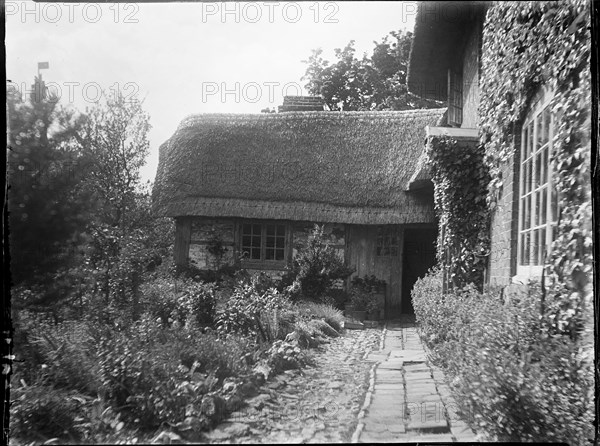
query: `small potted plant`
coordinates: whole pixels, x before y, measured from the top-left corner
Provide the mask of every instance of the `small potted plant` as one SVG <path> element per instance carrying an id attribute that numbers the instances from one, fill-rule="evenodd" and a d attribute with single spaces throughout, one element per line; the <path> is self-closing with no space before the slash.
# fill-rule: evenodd
<path id="1" fill-rule="evenodd" d="M 352 309 L 349 314 L 355 319 L 362 321 L 366 318 L 367 305 L 369 301 L 368 293 L 365 288 L 360 278 L 354 278 L 352 281 L 352 285 L 350 291 L 350 305 Z"/>
<path id="2" fill-rule="evenodd" d="M 351 303 L 355 306 L 354 310 L 360 310 L 364 311 L 369 320 L 379 320 L 382 316 L 385 299 L 385 290 L 386 282 L 377 278 L 373 275 L 369 276 L 365 275 L 363 278 L 357 277 L 353 278 L 351 289 Z"/>

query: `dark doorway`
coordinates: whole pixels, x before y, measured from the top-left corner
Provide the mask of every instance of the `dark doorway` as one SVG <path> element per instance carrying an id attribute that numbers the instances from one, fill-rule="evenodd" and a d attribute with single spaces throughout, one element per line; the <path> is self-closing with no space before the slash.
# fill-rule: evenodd
<path id="1" fill-rule="evenodd" d="M 407 229 L 404 234 L 403 264 L 402 289 L 402 305 L 401 310 L 403 314 L 414 314 L 411 297 L 411 291 L 417 279 L 424 276 L 431 267 L 435 265 L 436 261 L 436 248 L 437 228 Z"/>

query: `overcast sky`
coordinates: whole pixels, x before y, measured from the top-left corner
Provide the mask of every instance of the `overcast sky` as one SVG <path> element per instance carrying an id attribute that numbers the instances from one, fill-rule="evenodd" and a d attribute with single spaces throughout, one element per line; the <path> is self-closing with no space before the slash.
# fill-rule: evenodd
<path id="1" fill-rule="evenodd" d="M 159 145 L 171 136 L 182 119 L 190 114 L 207 112 L 226 113 L 257 113 L 265 107 L 276 107 L 282 103 L 283 94 L 307 94 L 302 79 L 306 65 L 300 61 L 308 59 L 312 49 L 322 47 L 326 59 L 333 61 L 333 49 L 343 47 L 352 39 L 356 41 L 357 54 L 371 53 L 374 41 L 379 41 L 391 30 L 413 30 L 416 2 L 295 2 L 127 4 L 59 3 L 42 3 L 6 1 L 6 26 L 7 76 L 21 90 L 29 88 L 37 71 L 37 62 L 49 62 L 49 69 L 42 71 L 43 77 L 61 97 L 61 105 L 70 104 L 82 111 L 97 100 L 100 88 L 118 90 L 125 95 L 136 95 L 144 99 L 144 107 L 151 116 L 150 155 L 142 172 L 143 180 L 153 180 L 156 172 Z"/>

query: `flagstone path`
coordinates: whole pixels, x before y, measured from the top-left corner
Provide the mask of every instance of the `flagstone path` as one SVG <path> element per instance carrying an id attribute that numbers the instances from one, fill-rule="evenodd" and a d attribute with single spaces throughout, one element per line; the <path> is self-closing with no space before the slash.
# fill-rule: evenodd
<path id="1" fill-rule="evenodd" d="M 371 372 L 369 387 L 359 418 L 358 425 L 351 442 L 395 442 L 472 442 L 477 440 L 475 435 L 458 413 L 458 407 L 452 396 L 441 371 L 427 361 L 425 350 L 418 336 L 414 322 L 387 322 L 383 335 L 383 348 L 366 356 L 366 360 L 374 363 Z"/>
<path id="2" fill-rule="evenodd" d="M 233 413 L 214 430 L 203 435 L 207 443 L 257 443 L 424 442 L 476 442 L 475 435 L 457 415 L 456 405 L 440 371 L 427 362 L 425 351 L 419 339 L 414 322 L 400 322 L 388 322 L 384 329 L 348 330 L 339 338 L 333 339 L 314 352 L 315 366 L 298 371 L 289 371 L 276 377 L 262 388 L 261 393 L 248 401 L 245 407 Z"/>

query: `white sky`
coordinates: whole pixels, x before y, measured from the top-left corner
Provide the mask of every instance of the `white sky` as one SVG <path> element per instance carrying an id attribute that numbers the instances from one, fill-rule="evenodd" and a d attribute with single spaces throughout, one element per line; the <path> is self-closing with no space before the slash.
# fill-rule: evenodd
<path id="1" fill-rule="evenodd" d="M 191 114 L 204 112 L 255 113 L 266 107 L 276 107 L 282 103 L 283 94 L 305 94 L 303 76 L 306 66 L 300 61 L 308 59 L 312 49 L 323 47 L 325 59 L 334 61 L 333 48 L 343 48 L 350 40 L 355 40 L 358 57 L 372 50 L 374 41 L 379 41 L 392 30 L 413 30 L 416 2 L 295 2 L 127 4 L 59 3 L 34 3 L 30 1 L 6 1 L 6 76 L 23 90 L 28 89 L 37 71 L 37 62 L 49 62 L 50 68 L 41 72 L 45 80 L 61 97 L 60 104 L 73 106 L 83 111 L 97 98 L 99 88 L 120 90 L 125 96 L 135 94 L 145 99 L 144 107 L 150 115 L 150 154 L 141 174 L 144 180 L 153 180 L 156 172 L 159 145 L 171 136 L 182 119 Z"/>

